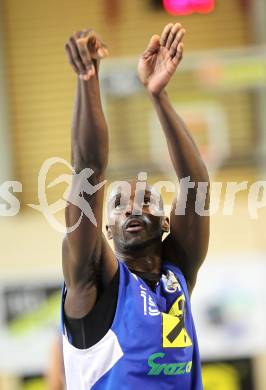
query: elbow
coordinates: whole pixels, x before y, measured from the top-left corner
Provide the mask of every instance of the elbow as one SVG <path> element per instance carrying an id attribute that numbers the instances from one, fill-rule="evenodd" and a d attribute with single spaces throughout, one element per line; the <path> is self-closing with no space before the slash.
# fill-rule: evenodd
<path id="1" fill-rule="evenodd" d="M 85 170 L 85 169 L 90 170 L 92 176 L 93 174 L 94 176 L 95 177 L 101 177 L 105 175 L 106 170 L 106 166 L 102 164 L 98 164 L 93 161 L 74 161 L 72 164 L 72 166 L 76 174 L 78 174 Z"/>
<path id="2" fill-rule="evenodd" d="M 201 160 L 197 162 L 196 168 L 196 170 L 194 165 L 193 170 L 191 169 L 192 168 L 188 169 L 187 176 L 189 176 L 191 182 L 195 183 L 195 189 L 200 186 L 200 183 L 202 183 L 209 188 L 210 182 L 209 174 L 205 163 Z"/>
<path id="3" fill-rule="evenodd" d="M 103 145 L 92 144 L 92 143 L 88 144 L 84 143 L 82 146 L 79 142 L 72 142 L 71 159 L 71 163 L 77 174 L 86 168 L 92 169 L 94 173 L 101 174 L 106 171 L 108 160 L 108 148 Z"/>
<path id="4" fill-rule="evenodd" d="M 107 166 L 107 159 L 93 156 L 94 155 L 88 155 L 85 157 L 80 153 L 73 153 L 72 155 L 71 162 L 72 166 L 74 169 L 76 173 L 80 173 L 82 170 L 86 169 L 90 169 L 92 170 L 94 174 L 101 175 L 105 173 Z"/>
<path id="5" fill-rule="evenodd" d="M 210 184 L 210 180 L 208 171 L 206 165 L 202 159 L 201 160 L 199 164 L 199 171 L 198 175 L 200 179 L 201 180 L 196 180 L 199 182 L 204 182 Z"/>

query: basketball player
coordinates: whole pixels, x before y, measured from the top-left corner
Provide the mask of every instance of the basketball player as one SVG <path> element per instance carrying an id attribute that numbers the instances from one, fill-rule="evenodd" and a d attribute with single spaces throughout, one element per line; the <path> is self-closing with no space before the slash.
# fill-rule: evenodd
<path id="1" fill-rule="evenodd" d="M 195 183 L 194 188 L 182 189 L 172 208 L 170 219 L 163 214 L 163 205 L 160 197 L 149 185 L 141 192 L 136 181 L 129 182 L 130 193 L 126 197 L 121 186 L 116 187 L 109 199 L 109 222 L 106 228 L 107 238 L 114 242 L 114 252 L 102 232 L 102 220 L 105 176 L 108 160 L 108 131 L 101 104 L 99 81 L 99 63 L 108 53 L 107 48 L 93 30 L 84 30 L 71 37 L 65 47 L 69 61 L 77 77 L 77 91 L 72 128 L 72 164 L 76 172 L 73 176 L 73 193 L 78 193 L 80 198 L 86 199 L 95 219 L 83 215 L 76 229 L 68 233 L 63 242 L 63 267 L 65 282 L 62 307 L 64 360 L 68 390 L 165 389 L 196 390 L 202 389 L 200 361 L 197 340 L 190 307 L 190 296 L 196 281 L 197 272 L 206 255 L 209 235 L 209 221 L 207 216 L 200 216 L 195 211 L 195 197 L 204 198 L 203 193 L 197 193 L 199 181 L 209 183 L 208 173 L 190 133 L 171 105 L 165 89 L 175 72 L 182 58 L 185 31 L 179 23 L 166 25 L 160 36 L 153 35 L 138 64 L 138 75 L 159 117 L 177 178 L 190 177 L 191 182 Z M 82 210 L 70 200 L 66 213 L 66 227 L 74 226 L 81 216 Z M 86 192 L 79 174 L 89 168 L 94 172 L 87 180 L 87 185 L 98 190 Z M 187 194 L 185 214 L 175 212 Z M 171 231 L 163 241 L 163 234 Z M 207 194 L 205 207 L 209 207 Z"/>

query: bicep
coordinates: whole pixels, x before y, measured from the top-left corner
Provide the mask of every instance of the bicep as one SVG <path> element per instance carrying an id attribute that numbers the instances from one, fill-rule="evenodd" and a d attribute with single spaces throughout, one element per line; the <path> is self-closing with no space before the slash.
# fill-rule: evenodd
<path id="1" fill-rule="evenodd" d="M 77 266 L 78 270 L 70 257 L 68 238 L 65 236 L 63 243 L 63 266 L 64 276 L 67 288 L 67 292 L 64 306 L 66 314 L 74 318 L 80 318 L 82 317 L 91 311 L 100 295 L 102 288 L 105 289 L 113 278 L 118 268 L 118 263 L 111 248 L 108 244 L 103 234 L 102 233 L 101 248 L 101 258 L 96 262 L 92 259 L 88 260 L 86 264 Z"/>
<path id="2" fill-rule="evenodd" d="M 95 174 L 89 179 L 85 178 L 86 182 L 81 178 L 81 174 L 74 176 L 68 206 L 65 211 L 67 232 L 66 236 L 63 241 L 62 255 L 63 259 L 63 271 L 68 293 L 66 302 L 68 307 L 81 307 L 82 312 L 86 305 L 86 311 L 89 305 L 93 305 L 97 295 L 97 280 L 102 274 L 103 282 L 110 280 L 113 276 L 117 266 L 114 255 L 111 249 L 105 239 L 102 232 L 102 220 L 104 191 L 103 186 L 100 186 L 104 179 L 104 174 L 99 175 Z M 99 188 L 95 191 L 94 188 Z M 88 184 L 91 186 L 89 189 Z"/>
<path id="3" fill-rule="evenodd" d="M 85 264 L 89 258 L 100 259 L 102 223 L 103 202 L 104 194 L 104 187 L 97 189 L 104 180 L 104 174 L 93 174 L 89 179 L 83 176 L 82 177 L 82 172 L 73 176 L 71 190 L 69 195 L 68 204 L 65 210 L 65 214 L 68 244 L 71 260 L 77 267 Z"/>
<path id="4" fill-rule="evenodd" d="M 68 316 L 65 317 L 65 322 L 67 330 L 71 337 L 72 343 L 76 348 L 89 348 L 101 340 L 111 327 L 116 309 L 119 286 L 119 268 L 108 286 L 104 289 L 100 288 L 101 292 L 101 296 L 97 300 L 94 306 L 84 317 L 78 318 L 71 318 Z"/>

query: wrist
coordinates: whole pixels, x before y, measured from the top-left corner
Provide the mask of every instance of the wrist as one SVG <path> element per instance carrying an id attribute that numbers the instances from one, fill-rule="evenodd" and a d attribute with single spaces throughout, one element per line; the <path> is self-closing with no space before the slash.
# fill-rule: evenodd
<path id="1" fill-rule="evenodd" d="M 86 83 L 86 82 L 91 81 L 89 82 L 99 81 L 99 69 L 100 61 L 97 59 L 92 59 L 92 66 L 89 68 L 87 68 L 86 73 L 77 73 L 78 77 L 78 79 Z"/>
<path id="2" fill-rule="evenodd" d="M 89 80 L 80 79 L 78 76 L 77 82 L 77 86 L 78 94 L 82 99 L 85 102 L 90 102 L 88 101 L 94 102 L 95 106 L 96 105 L 101 102 L 100 101 L 100 90 L 99 81 L 96 75 L 92 76 Z"/>
<path id="3" fill-rule="evenodd" d="M 150 91 L 147 87 L 147 91 L 149 96 L 152 100 L 161 100 L 159 99 L 163 98 L 167 96 L 167 93 L 165 89 L 163 89 L 159 91 Z"/>
<path id="4" fill-rule="evenodd" d="M 99 68 L 100 64 L 100 60 L 98 59 L 92 59 L 93 64 L 95 69 L 96 76 L 98 79 Z"/>
<path id="5" fill-rule="evenodd" d="M 99 82 L 98 73 L 95 71 L 94 75 L 90 76 L 90 78 L 84 79 L 81 75 L 77 75 L 78 85 L 85 87 L 87 86 L 88 87 L 91 89 L 99 88 Z"/>

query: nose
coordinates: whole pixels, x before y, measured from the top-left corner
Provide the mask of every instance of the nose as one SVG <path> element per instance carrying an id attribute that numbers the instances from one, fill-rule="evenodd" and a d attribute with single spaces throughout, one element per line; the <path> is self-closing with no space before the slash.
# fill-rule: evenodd
<path id="1" fill-rule="evenodd" d="M 133 210 L 133 203 L 131 199 L 127 204 L 126 208 L 125 209 L 125 214 L 127 217 L 131 215 Z"/>
<path id="2" fill-rule="evenodd" d="M 142 209 L 140 205 L 136 202 L 134 204 L 134 200 L 130 200 L 127 204 L 126 208 L 125 209 L 125 213 L 126 217 L 127 217 L 133 214 L 134 215 L 142 215 Z"/>

